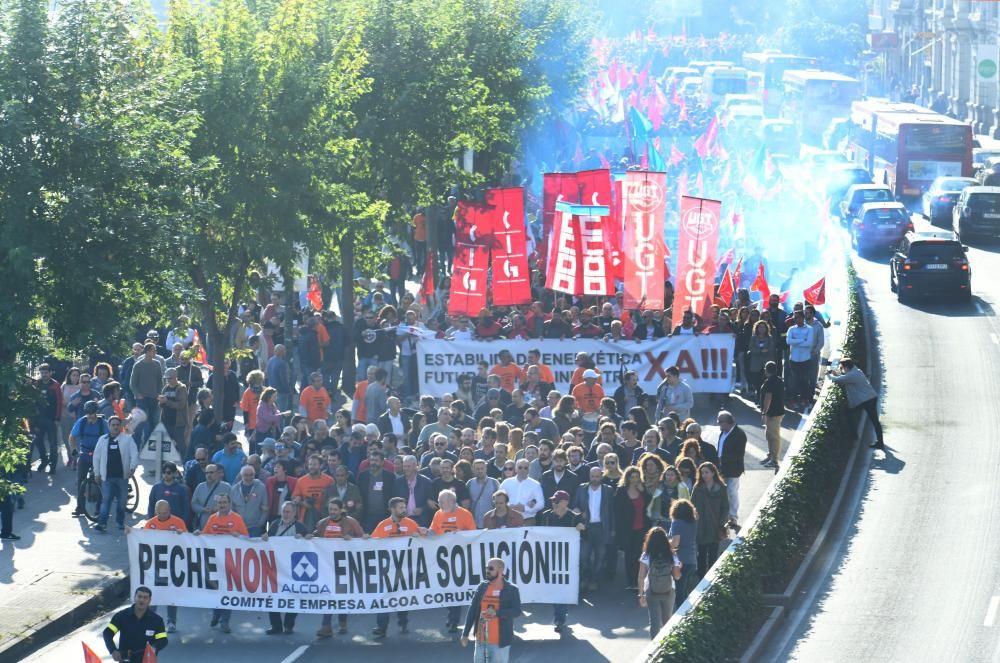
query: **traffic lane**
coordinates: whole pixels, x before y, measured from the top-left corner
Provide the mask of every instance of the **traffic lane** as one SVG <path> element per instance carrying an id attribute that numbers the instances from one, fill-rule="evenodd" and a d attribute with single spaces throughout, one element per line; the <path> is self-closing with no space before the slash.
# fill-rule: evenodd
<path id="1" fill-rule="evenodd" d="M 445 608 L 409 612 L 409 634 L 399 634 L 395 616 L 391 616 L 386 639 L 374 640 L 371 635 L 376 615 L 354 615 L 348 619 L 349 633 L 324 640 L 314 638 L 321 619 L 319 615 L 300 615 L 293 635 L 266 636 L 269 621 L 266 613 L 234 612 L 231 623 L 232 633 L 227 635 L 209 627 L 210 610 L 179 608 L 178 632 L 170 635 L 168 647 L 158 659 L 162 661 L 206 660 L 208 656 L 221 663 L 243 663 L 250 658 L 259 663 L 327 661 L 334 653 L 349 660 L 364 660 L 368 663 L 398 661 L 405 657 L 445 662 L 468 661 L 472 656 L 472 646 L 462 649 L 457 636 L 444 631 Z M 569 607 L 569 630 L 560 636 L 552 627 L 552 605 L 524 605 L 524 617 L 515 621 L 515 641 L 512 647 L 512 658 L 519 661 L 550 661 L 554 655 L 579 662 L 629 660 L 638 655 L 648 643 L 648 617 L 645 609 L 639 607 L 634 591 L 608 585 L 595 595 L 585 594 L 579 605 Z M 60 663 L 79 659 L 82 641 L 99 653 L 106 653 L 101 634 L 113 611 L 34 654 L 30 660 L 45 663 Z"/>
<path id="2" fill-rule="evenodd" d="M 990 334 L 996 334 L 996 321 L 989 313 L 975 276 L 972 284 L 978 306 L 931 301 L 901 306 L 888 288 L 888 266 L 880 260 L 856 260 L 859 274 L 866 282 L 883 355 L 885 388 L 883 406 L 887 453 L 876 452 L 852 534 L 846 539 L 830 574 L 787 659 L 798 661 L 880 661 L 989 660 L 996 644 L 996 634 L 982 623 L 998 584 L 993 552 L 1000 541 L 1000 530 L 992 509 L 1000 496 L 999 455 L 992 432 L 1000 423 L 996 395 L 1000 359 Z"/>

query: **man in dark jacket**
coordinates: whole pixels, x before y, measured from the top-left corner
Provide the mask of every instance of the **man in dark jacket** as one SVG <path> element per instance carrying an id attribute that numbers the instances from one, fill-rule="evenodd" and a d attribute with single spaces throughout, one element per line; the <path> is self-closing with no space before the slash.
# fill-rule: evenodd
<path id="1" fill-rule="evenodd" d="M 732 522 L 737 522 L 738 515 L 739 499 L 738 495 L 740 478 L 744 472 L 744 458 L 747 441 L 746 433 L 737 425 L 733 416 L 730 412 L 723 410 L 718 413 L 717 422 L 720 429 L 720 436 L 718 442 L 718 449 L 720 460 L 720 472 L 725 480 L 728 490 L 730 511 L 729 515 Z"/>
<path id="2" fill-rule="evenodd" d="M 571 498 L 575 495 L 576 491 L 582 480 L 573 472 L 567 468 L 568 458 L 565 449 L 558 449 L 552 453 L 552 468 L 543 473 L 540 481 L 544 497 L 548 499 L 558 491 L 565 491 Z"/>
<path id="3" fill-rule="evenodd" d="M 322 355 L 316 327 L 317 323 L 316 318 L 310 315 L 305 318 L 304 325 L 299 329 L 298 346 L 299 358 L 302 371 L 301 376 L 301 384 L 303 388 L 310 383 L 309 376 L 320 369 Z"/>
<path id="4" fill-rule="evenodd" d="M 401 458 L 402 476 L 395 478 L 395 491 L 394 496 L 407 500 L 407 509 L 406 514 L 420 525 L 425 527 L 430 524 L 432 514 L 427 507 L 427 500 L 432 497 L 433 489 L 431 480 L 418 473 L 418 462 L 415 456 L 407 455 Z"/>
<path id="5" fill-rule="evenodd" d="M 461 639 L 462 647 L 468 646 L 470 633 L 475 627 L 476 635 L 476 649 L 475 660 L 504 661 L 509 660 L 510 647 L 513 640 L 513 620 L 522 615 L 519 590 L 517 586 L 506 581 L 503 576 L 505 566 L 503 561 L 498 558 L 492 558 L 487 562 L 486 573 L 486 580 L 479 584 L 468 611 Z"/>
<path id="6" fill-rule="evenodd" d="M 331 339 L 323 351 L 322 368 L 325 385 L 331 396 L 336 400 L 341 388 L 341 380 L 346 348 L 348 343 L 348 337 L 347 330 L 334 312 L 330 311 L 323 311 L 323 323 Z"/>
<path id="7" fill-rule="evenodd" d="M 373 446 L 368 451 L 368 469 L 358 475 L 357 485 L 360 491 L 364 508 L 361 523 L 365 531 L 370 531 L 380 522 L 387 517 L 389 500 L 397 494 L 395 475 L 384 470 L 384 455 L 381 449 Z"/>
<path id="8" fill-rule="evenodd" d="M 603 483 L 603 473 L 599 466 L 589 468 L 588 482 L 580 484 L 571 503 L 573 510 L 579 512 L 586 527 L 581 536 L 581 589 L 597 590 L 601 569 L 604 568 L 605 556 L 608 546 L 614 539 L 614 489 Z"/>
<path id="9" fill-rule="evenodd" d="M 41 462 L 38 468 L 39 473 L 43 472 L 48 464 L 50 474 L 55 474 L 59 454 L 58 450 L 57 425 L 62 415 L 63 402 L 61 386 L 51 375 L 50 365 L 43 363 L 38 367 L 39 377 L 35 383 L 39 396 L 39 405 L 36 413 L 29 421 L 33 439 L 32 449 L 37 448 Z"/>

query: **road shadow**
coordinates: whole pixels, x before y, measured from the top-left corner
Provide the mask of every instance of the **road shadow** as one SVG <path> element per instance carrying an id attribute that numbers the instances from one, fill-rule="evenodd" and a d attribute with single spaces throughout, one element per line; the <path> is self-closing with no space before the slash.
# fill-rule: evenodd
<path id="1" fill-rule="evenodd" d="M 940 297 L 922 297 L 908 300 L 905 305 L 914 310 L 930 315 L 953 318 L 972 317 L 991 317 L 995 315 L 993 307 L 984 300 L 974 295 L 971 301 L 961 301 Z"/>
<path id="2" fill-rule="evenodd" d="M 877 453 L 871 464 L 872 470 L 880 470 L 888 474 L 898 474 L 906 467 L 906 462 L 892 452 L 891 447 L 886 447 L 882 452 L 881 458 Z"/>

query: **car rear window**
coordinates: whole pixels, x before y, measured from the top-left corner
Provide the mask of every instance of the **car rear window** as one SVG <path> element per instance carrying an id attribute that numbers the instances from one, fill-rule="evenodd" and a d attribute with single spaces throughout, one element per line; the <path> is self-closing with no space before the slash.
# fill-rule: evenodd
<path id="1" fill-rule="evenodd" d="M 947 180 L 943 180 L 939 183 L 938 190 L 945 191 L 952 191 L 961 190 L 971 185 L 972 183 L 966 180 L 958 179 L 949 179 Z"/>
<path id="2" fill-rule="evenodd" d="M 1000 195 L 996 194 L 975 194 L 969 196 L 969 205 L 974 209 L 996 209 L 1000 208 Z"/>
<path id="3" fill-rule="evenodd" d="M 887 223 L 894 223 L 909 220 L 905 210 L 897 208 L 887 208 L 885 209 L 877 209 L 866 211 L 864 219 L 865 222 Z"/>
<path id="4" fill-rule="evenodd" d="M 960 244 L 953 242 L 920 242 L 911 244 L 909 258 L 912 260 L 931 262 L 945 262 L 960 259 L 965 256 Z"/>
<path id="5" fill-rule="evenodd" d="M 891 195 L 889 191 L 882 189 L 876 189 L 874 190 L 861 190 L 858 192 L 860 195 L 863 203 L 876 202 L 887 202 L 891 201 Z"/>

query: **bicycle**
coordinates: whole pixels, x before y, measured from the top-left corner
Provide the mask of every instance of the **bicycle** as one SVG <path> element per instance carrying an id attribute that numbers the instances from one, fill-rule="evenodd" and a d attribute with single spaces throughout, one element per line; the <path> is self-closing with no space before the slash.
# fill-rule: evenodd
<path id="1" fill-rule="evenodd" d="M 88 520 L 94 523 L 98 522 L 101 504 L 103 497 L 102 488 L 95 478 L 92 466 L 88 471 L 82 486 L 84 512 Z M 125 510 L 130 513 L 134 513 L 137 509 L 139 504 L 139 488 L 137 480 L 133 474 L 126 483 L 127 487 L 127 494 L 125 502 Z"/>

